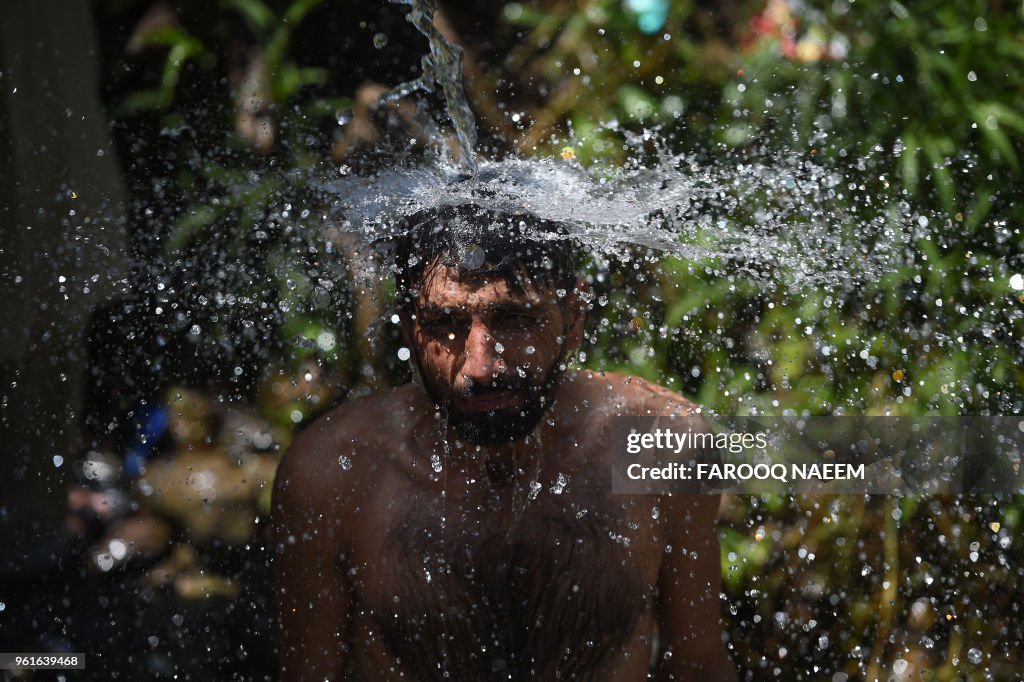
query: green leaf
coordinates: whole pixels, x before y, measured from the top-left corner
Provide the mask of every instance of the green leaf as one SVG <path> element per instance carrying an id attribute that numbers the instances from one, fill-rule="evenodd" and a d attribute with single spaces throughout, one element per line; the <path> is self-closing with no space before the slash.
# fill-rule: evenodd
<path id="1" fill-rule="evenodd" d="M 919 185 L 918 162 L 917 156 L 919 149 L 916 135 L 912 132 L 904 132 L 903 139 L 904 149 L 901 154 L 900 161 L 901 175 L 904 185 L 910 194 L 916 194 Z"/>
<path id="2" fill-rule="evenodd" d="M 927 136 L 922 139 L 922 147 L 930 163 L 933 176 L 933 184 L 938 192 L 941 204 L 945 210 L 952 213 L 955 207 L 954 194 L 954 186 L 951 174 L 949 170 L 949 163 L 944 153 L 944 148 L 949 139 Z"/>
<path id="3" fill-rule="evenodd" d="M 273 11 L 261 0 L 224 0 L 225 6 L 238 12 L 246 21 L 253 33 L 258 37 L 263 37 L 278 20 Z"/>
<path id="4" fill-rule="evenodd" d="M 220 211 L 212 206 L 197 206 L 189 214 L 179 220 L 173 229 L 165 245 L 165 252 L 170 255 L 187 245 L 192 238 L 211 226 L 218 218 Z"/>
<path id="5" fill-rule="evenodd" d="M 1014 129 L 1019 133 L 1024 134 L 1024 116 L 1018 113 L 1007 106 L 999 102 L 992 101 L 987 102 L 982 105 L 987 111 L 996 118 L 1000 125 Z"/>
<path id="6" fill-rule="evenodd" d="M 559 21 L 558 17 L 538 9 L 533 8 L 525 4 L 520 4 L 516 13 L 502 12 L 502 19 L 510 25 L 535 27 L 552 22 L 552 16 L 557 23 Z"/>
<path id="7" fill-rule="evenodd" d="M 1000 158 L 1019 174 L 1020 168 L 1018 157 L 1012 141 L 1000 127 L 1001 123 L 1005 121 L 1011 126 L 1021 125 L 1024 129 L 1024 119 L 1012 112 L 1006 111 L 998 103 L 982 103 L 971 107 L 970 111 L 984 139 L 992 149 L 998 151 Z M 995 127 L 989 124 L 995 122 Z"/>
<path id="8" fill-rule="evenodd" d="M 118 116 L 126 116 L 135 114 L 144 111 L 164 108 L 170 104 L 171 100 L 161 88 L 148 90 L 136 91 L 126 96 L 117 106 L 115 110 Z"/>
<path id="9" fill-rule="evenodd" d="M 642 121 L 652 118 L 658 111 L 657 105 L 653 99 L 646 91 L 639 87 L 627 84 L 622 86 L 618 92 L 619 103 L 628 117 Z"/>
<path id="10" fill-rule="evenodd" d="M 285 23 L 296 25 L 302 21 L 311 11 L 324 2 L 324 0 L 295 0 L 285 12 L 283 19 Z"/>
<path id="11" fill-rule="evenodd" d="M 188 61 L 205 53 L 204 45 L 197 39 L 178 27 L 170 27 L 149 31 L 143 38 L 144 44 L 167 46 L 171 47 L 165 59 L 159 87 L 154 89 L 135 92 L 126 97 L 115 109 L 121 115 L 130 115 L 140 111 L 166 108 L 172 104 L 176 88 L 180 75 Z"/>

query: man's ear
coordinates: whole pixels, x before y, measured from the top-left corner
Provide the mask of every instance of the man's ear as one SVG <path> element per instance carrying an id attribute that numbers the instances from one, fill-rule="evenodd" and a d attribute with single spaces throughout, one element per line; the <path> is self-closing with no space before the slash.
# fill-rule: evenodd
<path id="1" fill-rule="evenodd" d="M 569 350 L 575 350 L 581 345 L 585 329 L 586 317 L 588 306 L 586 296 L 589 291 L 589 286 L 583 278 L 576 280 L 573 291 L 567 298 L 565 312 L 567 318 L 565 348 Z"/>

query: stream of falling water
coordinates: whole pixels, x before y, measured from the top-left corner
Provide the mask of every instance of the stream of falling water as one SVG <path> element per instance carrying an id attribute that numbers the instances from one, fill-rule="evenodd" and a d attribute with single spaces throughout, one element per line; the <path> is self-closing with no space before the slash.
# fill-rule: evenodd
<path id="1" fill-rule="evenodd" d="M 417 90 L 432 92 L 436 84 L 441 87 L 449 115 L 455 127 L 460 145 L 460 163 L 463 170 L 471 174 L 477 171 L 475 152 L 477 137 L 475 118 L 466 98 L 462 81 L 463 51 L 461 47 L 449 43 L 434 26 L 433 19 L 436 9 L 436 0 L 389 0 L 395 4 L 411 5 L 412 9 L 406 18 L 429 40 L 429 53 L 421 59 L 422 73 L 419 78 L 399 85 L 384 95 L 382 103 L 405 97 Z"/>

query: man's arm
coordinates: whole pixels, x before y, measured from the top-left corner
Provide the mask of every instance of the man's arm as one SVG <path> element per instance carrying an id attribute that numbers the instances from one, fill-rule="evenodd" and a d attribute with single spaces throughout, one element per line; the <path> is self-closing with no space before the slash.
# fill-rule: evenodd
<path id="1" fill-rule="evenodd" d="M 666 523 L 667 542 L 673 548 L 663 556 L 658 579 L 658 601 L 656 615 L 659 629 L 660 651 L 656 669 L 656 679 L 660 682 L 694 680 L 699 681 L 732 682 L 738 679 L 736 670 L 722 641 L 722 628 L 720 620 L 721 566 L 717 529 L 717 518 L 720 494 L 677 494 L 660 496 L 659 505 Z M 634 377 L 631 381 L 638 416 L 675 416 L 680 420 L 674 427 L 681 431 L 708 432 L 699 406 L 666 388 Z M 685 453 L 703 459 L 711 453 L 698 451 Z"/>
<path id="2" fill-rule="evenodd" d="M 659 576 L 659 600 L 657 613 L 660 637 L 660 653 L 657 668 L 657 681 L 710 680 L 729 682 L 737 679 L 736 669 L 721 638 L 720 608 L 721 572 L 716 522 L 720 496 L 708 494 L 677 495 L 663 497 L 662 509 L 669 510 L 669 523 L 672 551 L 664 556 Z"/>
<path id="3" fill-rule="evenodd" d="M 344 548 L 341 522 L 340 485 L 322 464 L 327 460 L 328 437 L 314 428 L 301 435 L 283 458 L 276 474 L 272 502 L 272 519 L 275 555 L 274 596 L 279 625 L 280 661 L 280 682 L 297 682 L 310 680 L 338 682 L 344 677 L 349 597 L 340 558 Z"/>

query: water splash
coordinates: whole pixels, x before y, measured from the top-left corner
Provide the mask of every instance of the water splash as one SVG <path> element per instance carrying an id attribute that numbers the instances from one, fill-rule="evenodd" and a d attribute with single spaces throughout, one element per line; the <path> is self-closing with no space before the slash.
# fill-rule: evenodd
<path id="1" fill-rule="evenodd" d="M 423 210 L 472 205 L 503 215 L 528 214 L 560 224 L 594 255 L 630 260 L 640 247 L 702 263 L 721 273 L 739 274 L 763 281 L 786 280 L 789 284 L 846 286 L 880 276 L 898 263 L 906 244 L 928 224 L 899 196 L 886 200 L 874 188 L 797 154 L 784 157 L 738 160 L 734 163 L 705 164 L 692 155 L 659 153 L 652 159 L 638 157 L 619 167 L 594 166 L 588 169 L 577 162 L 558 159 L 512 159 L 482 162 L 476 175 L 467 176 L 456 167 L 439 163 L 412 168 L 392 168 L 370 177 L 347 176 L 324 182 L 338 218 L 372 242 L 385 242 L 401 234 L 404 219 Z M 542 238 L 566 238 L 555 233 Z"/>
<path id="2" fill-rule="evenodd" d="M 412 9 L 406 18 L 429 40 L 429 53 L 423 56 L 421 62 L 422 73 L 420 77 L 395 87 L 381 98 L 380 103 L 392 101 L 405 97 L 415 91 L 433 92 L 436 84 L 440 86 L 444 96 L 447 110 L 456 130 L 461 149 L 460 162 L 463 170 L 471 174 L 476 172 L 478 166 L 474 156 L 477 138 L 475 117 L 465 96 L 462 79 L 463 51 L 461 47 L 449 43 L 432 23 L 436 8 L 436 0 L 390 0 L 391 3 L 409 5 Z"/>

